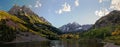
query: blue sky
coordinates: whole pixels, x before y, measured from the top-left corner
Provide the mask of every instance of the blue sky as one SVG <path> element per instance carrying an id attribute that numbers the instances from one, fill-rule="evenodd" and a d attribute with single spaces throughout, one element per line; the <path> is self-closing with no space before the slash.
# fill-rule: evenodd
<path id="1" fill-rule="evenodd" d="M 44 17 L 46 19 L 51 23 L 52 23 L 53 26 L 58 27 L 59 27 L 65 24 L 69 23 L 76 22 L 82 25 L 85 24 L 94 24 L 96 20 L 97 20 L 101 17 L 109 13 L 110 11 L 115 10 L 120 10 L 120 1 L 118 0 L 1 0 L 0 3 L 0 10 L 4 10 L 7 11 L 15 4 L 19 5 L 20 6 L 25 5 L 31 8 L 34 12 L 40 16 Z M 115 3 L 117 2 L 118 4 Z M 114 4 L 116 5 L 113 5 Z"/>

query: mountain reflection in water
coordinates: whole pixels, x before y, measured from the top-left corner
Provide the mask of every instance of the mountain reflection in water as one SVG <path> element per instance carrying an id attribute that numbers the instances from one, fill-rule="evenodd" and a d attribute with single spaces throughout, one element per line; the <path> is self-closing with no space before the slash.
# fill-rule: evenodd
<path id="1" fill-rule="evenodd" d="M 30 42 L 22 43 L 8 44 L 0 44 L 0 47 L 103 47 L 103 44 L 102 43 L 98 43 L 95 41 L 83 41 L 69 40 L 60 41 L 56 40 L 51 40 L 53 41 L 48 41 L 34 42 Z"/>

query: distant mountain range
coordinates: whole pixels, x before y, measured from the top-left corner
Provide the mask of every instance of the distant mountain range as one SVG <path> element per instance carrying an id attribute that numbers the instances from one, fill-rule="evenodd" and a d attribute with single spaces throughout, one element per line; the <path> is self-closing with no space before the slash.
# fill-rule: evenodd
<path id="1" fill-rule="evenodd" d="M 35 41 L 39 41 L 51 39 L 58 39 L 58 35 L 62 32 L 60 30 L 52 26 L 51 23 L 50 23 L 45 19 L 42 17 L 40 17 L 36 14 L 29 8 L 25 6 L 25 5 L 21 7 L 17 5 L 14 5 L 8 12 L 2 11 L 0 11 L 0 42 L 26 42 Z"/>
<path id="2" fill-rule="evenodd" d="M 71 23 L 69 23 L 60 27 L 59 29 L 63 32 L 80 32 L 85 31 L 91 28 L 92 26 L 92 24 L 81 25 L 75 22 Z"/>

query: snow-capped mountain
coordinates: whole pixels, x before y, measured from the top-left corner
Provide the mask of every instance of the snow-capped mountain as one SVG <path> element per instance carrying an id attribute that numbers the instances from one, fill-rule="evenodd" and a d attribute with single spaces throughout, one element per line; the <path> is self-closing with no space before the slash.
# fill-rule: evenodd
<path id="1" fill-rule="evenodd" d="M 60 27 L 59 29 L 63 32 L 76 32 L 83 31 L 87 30 L 93 26 L 90 24 L 85 25 L 81 25 L 75 22 L 71 23 L 69 23 Z"/>

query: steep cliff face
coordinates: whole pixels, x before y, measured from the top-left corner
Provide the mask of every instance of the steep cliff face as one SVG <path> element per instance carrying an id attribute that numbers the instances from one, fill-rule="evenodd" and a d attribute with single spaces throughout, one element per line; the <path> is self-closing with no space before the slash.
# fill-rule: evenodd
<path id="1" fill-rule="evenodd" d="M 1 11 L 0 12 L 0 42 L 25 42 L 34 41 L 38 41 L 52 39 L 58 39 L 58 34 L 61 34 L 61 31 L 58 29 L 52 26 L 51 23 L 50 23 L 45 19 L 42 17 L 40 17 L 31 10 L 29 10 L 31 9 L 25 6 L 23 6 L 21 7 L 16 5 L 12 7 L 9 12 Z"/>

